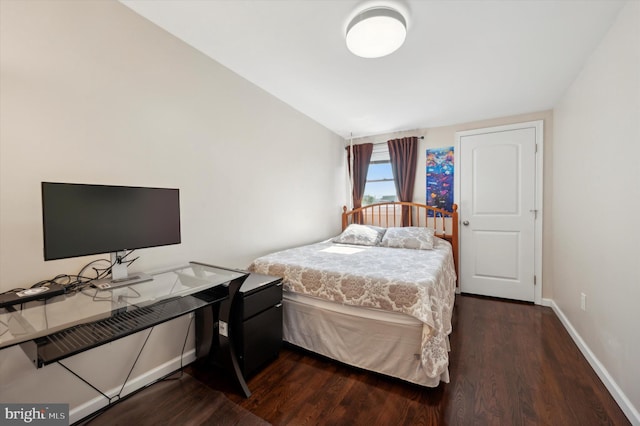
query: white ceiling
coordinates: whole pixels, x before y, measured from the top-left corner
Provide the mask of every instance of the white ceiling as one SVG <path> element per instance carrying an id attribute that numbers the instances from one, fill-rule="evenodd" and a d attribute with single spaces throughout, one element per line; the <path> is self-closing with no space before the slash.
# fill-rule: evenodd
<path id="1" fill-rule="evenodd" d="M 355 137 L 439 126 L 551 109 L 576 76 L 615 18 L 624 3 L 616 0 L 490 0 L 373 1 L 331 0 L 120 0 L 123 4 L 278 98 L 340 135 Z M 344 34 L 348 21 L 358 10 L 378 4 L 391 5 L 408 15 L 408 32 L 405 44 L 393 54 L 380 59 L 364 59 L 352 55 L 345 46 Z"/>

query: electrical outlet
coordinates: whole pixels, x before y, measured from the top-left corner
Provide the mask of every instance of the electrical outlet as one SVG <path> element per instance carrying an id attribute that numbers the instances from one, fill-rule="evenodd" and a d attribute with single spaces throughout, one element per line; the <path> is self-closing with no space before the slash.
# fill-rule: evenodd
<path id="1" fill-rule="evenodd" d="M 585 293 L 581 293 L 581 309 L 584 311 L 586 311 L 586 295 Z"/>

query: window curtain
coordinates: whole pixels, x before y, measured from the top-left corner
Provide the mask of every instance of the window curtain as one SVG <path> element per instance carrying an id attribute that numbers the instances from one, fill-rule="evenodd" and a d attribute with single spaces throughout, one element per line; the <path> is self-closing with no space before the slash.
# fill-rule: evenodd
<path id="1" fill-rule="evenodd" d="M 387 142 L 389 150 L 390 160 L 398 199 L 401 201 L 411 202 L 413 198 L 415 178 L 417 162 L 418 137 L 407 137 L 405 138 L 390 140 Z M 402 211 L 402 226 L 411 226 L 409 206 L 403 206 Z"/>
<path id="2" fill-rule="evenodd" d="M 364 194 L 368 169 L 373 149 L 373 143 L 367 143 L 365 144 L 360 144 L 347 147 L 347 160 L 349 169 L 349 173 L 352 183 L 353 209 L 358 208 L 362 206 L 362 201 Z M 353 219 L 359 223 L 362 221 L 361 217 L 358 213 Z M 353 160 L 352 157 L 352 148 L 353 150 Z"/>

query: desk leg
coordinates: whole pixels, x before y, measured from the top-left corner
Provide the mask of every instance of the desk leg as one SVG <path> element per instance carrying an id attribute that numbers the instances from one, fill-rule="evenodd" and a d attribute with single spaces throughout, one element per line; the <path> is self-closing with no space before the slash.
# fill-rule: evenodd
<path id="1" fill-rule="evenodd" d="M 217 328 L 215 322 L 217 321 L 219 309 L 219 304 L 215 304 L 198 309 L 195 313 L 196 359 L 203 359 L 208 357 L 212 350 L 216 351 L 217 343 L 216 339 L 216 347 L 214 347 L 214 338 L 217 339 Z"/>
<path id="2" fill-rule="evenodd" d="M 246 275 L 230 282 L 228 287 L 229 291 L 229 298 L 221 303 L 219 317 L 218 337 L 219 341 L 221 354 L 225 359 L 225 363 L 227 364 L 227 368 L 231 367 L 231 373 L 237 383 L 240 387 L 246 398 L 250 397 L 251 393 L 246 383 L 238 362 L 236 354 L 236 342 L 231 325 L 232 318 L 231 314 L 234 310 L 234 306 L 240 301 L 236 296 L 239 289 L 246 278 Z"/>

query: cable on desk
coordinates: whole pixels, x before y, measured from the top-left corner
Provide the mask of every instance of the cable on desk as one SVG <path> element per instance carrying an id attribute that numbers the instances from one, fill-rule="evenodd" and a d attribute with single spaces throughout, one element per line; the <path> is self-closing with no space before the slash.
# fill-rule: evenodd
<path id="1" fill-rule="evenodd" d="M 114 263 L 106 259 L 97 259 L 87 264 L 78 272 L 77 276 L 84 276 L 85 271 L 92 265 L 96 263 L 102 262 L 106 262 L 110 265 L 105 268 L 98 268 L 94 267 L 92 268 L 96 274 L 96 277 L 92 279 L 99 279 L 107 275 Z"/>
<path id="2" fill-rule="evenodd" d="M 120 263 L 126 263 L 128 268 L 133 262 L 134 262 L 139 259 L 139 256 L 133 259 L 124 261 L 126 258 L 134 252 L 135 252 L 135 249 L 129 251 L 123 256 L 119 259 Z"/>
<path id="3" fill-rule="evenodd" d="M 71 274 L 59 274 L 52 278 L 39 281 L 31 285 L 29 288 L 46 287 L 50 285 L 62 285 L 65 289 L 65 293 L 69 293 L 75 291 L 79 291 L 88 286 L 94 281 L 105 277 L 111 273 L 114 263 L 106 259 L 97 259 L 86 264 L 76 275 Z M 139 259 L 139 256 L 130 260 L 124 260 L 136 250 L 130 250 L 123 256 L 119 258 L 119 262 L 124 263 L 129 267 L 134 262 Z M 95 273 L 95 277 L 86 276 L 85 273 L 91 266 L 100 262 L 107 262 L 109 266 L 102 268 L 91 267 Z M 27 289 L 20 287 L 9 290 L 0 293 L 0 295 L 11 293 L 16 293 Z"/>
<path id="4" fill-rule="evenodd" d="M 133 299 L 140 298 L 141 296 L 141 294 L 136 290 L 132 287 L 128 287 L 128 290 L 132 291 L 137 294 L 135 295 L 129 295 L 121 296 L 122 298 L 127 299 Z"/>

